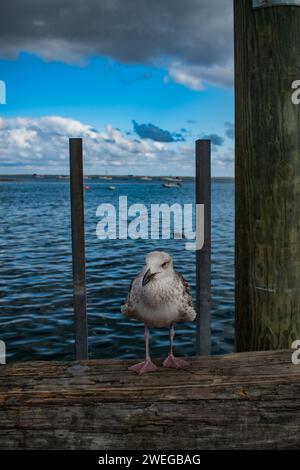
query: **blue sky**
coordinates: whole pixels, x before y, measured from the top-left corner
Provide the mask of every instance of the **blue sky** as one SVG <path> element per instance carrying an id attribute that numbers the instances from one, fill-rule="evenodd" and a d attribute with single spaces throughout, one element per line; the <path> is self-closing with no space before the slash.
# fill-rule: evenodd
<path id="1" fill-rule="evenodd" d="M 172 38 L 164 39 L 166 52 L 159 41 L 155 58 L 149 58 L 147 31 L 143 32 L 144 47 L 138 50 L 134 41 L 135 27 L 134 23 L 129 37 L 127 28 L 124 33 L 124 44 L 113 34 L 103 53 L 92 51 L 94 44 L 85 45 L 82 50 L 82 36 L 77 39 L 78 44 L 76 49 L 73 42 L 60 39 L 64 43 L 58 48 L 56 36 L 45 45 L 43 33 L 30 43 L 27 35 L 25 40 L 18 31 L 3 33 L 6 41 L 0 50 L 0 79 L 5 81 L 7 89 L 6 105 L 0 105 L 0 170 L 1 174 L 16 173 L 68 173 L 67 138 L 81 136 L 85 139 L 86 163 L 85 173 L 129 174 L 158 174 L 192 175 L 194 170 L 194 141 L 198 138 L 213 138 L 213 176 L 233 176 L 233 139 L 232 133 L 233 117 L 232 56 L 230 50 L 223 56 L 214 44 L 216 31 L 212 31 L 211 43 L 212 55 L 201 53 L 198 60 L 194 56 L 194 46 L 187 44 L 182 52 L 182 41 L 167 55 Z M 230 34 L 220 26 L 220 42 L 225 33 Z M 34 9 L 28 19 L 37 22 Z M 207 0 L 199 0 L 203 7 L 209 8 Z M 194 9 L 197 4 L 189 0 Z M 199 48 L 204 39 L 199 38 Z M 41 23 L 47 19 L 38 19 Z"/>

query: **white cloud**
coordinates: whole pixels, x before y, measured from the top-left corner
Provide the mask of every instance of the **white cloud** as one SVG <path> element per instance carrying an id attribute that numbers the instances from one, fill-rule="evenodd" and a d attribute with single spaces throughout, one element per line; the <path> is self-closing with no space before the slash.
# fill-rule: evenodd
<path id="1" fill-rule="evenodd" d="M 193 74 L 193 72 L 186 67 L 184 67 L 178 64 L 172 64 L 169 69 L 169 74 L 165 81 L 167 82 L 171 80 L 177 83 L 185 86 L 193 90 L 198 91 L 204 89 L 203 83 L 201 77 Z"/>
<path id="2" fill-rule="evenodd" d="M 205 84 L 208 83 L 218 86 L 226 86 L 230 87 L 233 86 L 233 63 L 231 59 L 227 63 L 219 64 L 213 64 L 208 66 L 194 65 L 188 65 L 178 62 L 171 63 L 168 69 L 168 76 L 166 76 L 165 81 L 166 82 L 172 81 L 176 83 L 181 84 L 193 90 L 198 91 L 205 89 Z"/>
<path id="3" fill-rule="evenodd" d="M 192 144 L 172 143 L 164 143 L 137 139 L 124 133 L 110 125 L 99 131 L 88 125 L 76 120 L 59 116 L 46 116 L 35 119 L 19 117 L 6 119 L 0 118 L 0 170 L 1 174 L 16 173 L 35 173 L 56 174 L 69 173 L 68 137 L 82 137 L 84 141 L 84 155 L 85 173 L 90 174 L 112 173 L 117 174 L 172 174 L 192 175 L 194 171 L 194 148 Z M 214 157 L 214 164 L 218 162 L 229 171 L 232 166 L 232 157 L 226 153 L 222 156 L 220 148 Z"/>
<path id="4" fill-rule="evenodd" d="M 130 138 L 120 131 L 109 125 L 102 131 L 98 131 L 79 121 L 58 116 L 47 116 L 36 119 L 22 118 L 0 119 L 0 173 L 31 172 L 55 173 L 68 172 L 68 137 L 82 137 L 84 141 L 84 150 L 86 171 L 98 173 L 117 167 L 120 173 L 141 173 L 153 170 L 153 164 L 162 171 L 168 167 L 175 150 L 161 143 L 139 140 Z"/>

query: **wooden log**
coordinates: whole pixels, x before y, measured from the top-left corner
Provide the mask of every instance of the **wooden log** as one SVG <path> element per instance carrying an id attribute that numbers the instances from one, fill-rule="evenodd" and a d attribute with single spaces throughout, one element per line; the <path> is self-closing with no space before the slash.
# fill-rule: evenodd
<path id="1" fill-rule="evenodd" d="M 196 205 L 204 205 L 204 244 L 202 249 L 196 251 L 196 290 L 197 298 L 196 300 L 197 310 L 196 350 L 198 355 L 205 356 L 211 354 L 211 140 L 196 140 Z"/>
<path id="2" fill-rule="evenodd" d="M 88 358 L 88 328 L 87 323 L 86 300 L 85 263 L 85 247 L 84 224 L 84 209 L 83 186 L 83 166 L 82 139 L 78 138 L 72 138 L 69 140 L 70 150 L 70 178 L 71 202 L 72 247 L 73 275 L 73 300 L 75 319 L 75 357 L 79 360 L 83 360 Z"/>
<path id="3" fill-rule="evenodd" d="M 300 106 L 292 103 L 292 83 L 300 77 L 300 6 L 273 6 L 253 10 L 251 0 L 235 0 L 235 72 L 236 94 L 236 343 L 238 351 L 280 349 L 291 347 L 292 341 L 300 338 L 300 160 Z"/>
<path id="4" fill-rule="evenodd" d="M 77 362 L 47 362 L 23 363 L 0 366 L 0 449 L 38 449 L 157 450 L 244 449 L 297 449 L 300 445 L 300 367 L 291 364 L 291 351 L 245 353 L 226 356 L 194 358 L 190 369 L 178 371 L 160 368 L 158 372 L 139 377 L 126 369 L 133 361 L 114 361 L 110 360 Z"/>

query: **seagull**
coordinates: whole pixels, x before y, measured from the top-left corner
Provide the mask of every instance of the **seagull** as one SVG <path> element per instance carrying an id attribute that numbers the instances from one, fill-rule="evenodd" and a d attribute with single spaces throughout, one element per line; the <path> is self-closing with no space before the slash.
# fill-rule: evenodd
<path id="1" fill-rule="evenodd" d="M 149 327 L 153 327 L 157 328 L 168 327 L 170 338 L 170 349 L 169 354 L 163 363 L 164 367 L 178 369 L 188 367 L 189 363 L 182 359 L 176 358 L 173 353 L 173 341 L 175 334 L 174 323 L 181 322 L 194 321 L 196 315 L 188 283 L 181 274 L 174 270 L 171 256 L 165 252 L 155 251 L 147 254 L 145 265 L 143 269 L 133 281 L 130 287 L 127 300 L 121 308 L 122 313 L 126 316 L 133 318 L 144 323 L 145 353 L 145 361 L 130 367 L 129 370 L 133 371 L 140 375 L 149 372 L 157 370 L 156 365 L 152 362 L 149 351 Z"/>

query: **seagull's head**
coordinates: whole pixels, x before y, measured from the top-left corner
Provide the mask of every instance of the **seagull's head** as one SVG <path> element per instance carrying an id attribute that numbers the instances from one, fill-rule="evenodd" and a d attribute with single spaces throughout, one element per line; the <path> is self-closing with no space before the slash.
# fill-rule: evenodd
<path id="1" fill-rule="evenodd" d="M 173 274 L 173 262 L 171 256 L 164 252 L 160 252 L 156 251 L 148 254 L 146 258 L 146 264 L 144 270 L 144 276 L 142 281 L 142 285 L 145 286 L 153 280 L 158 280 L 169 277 Z"/>

